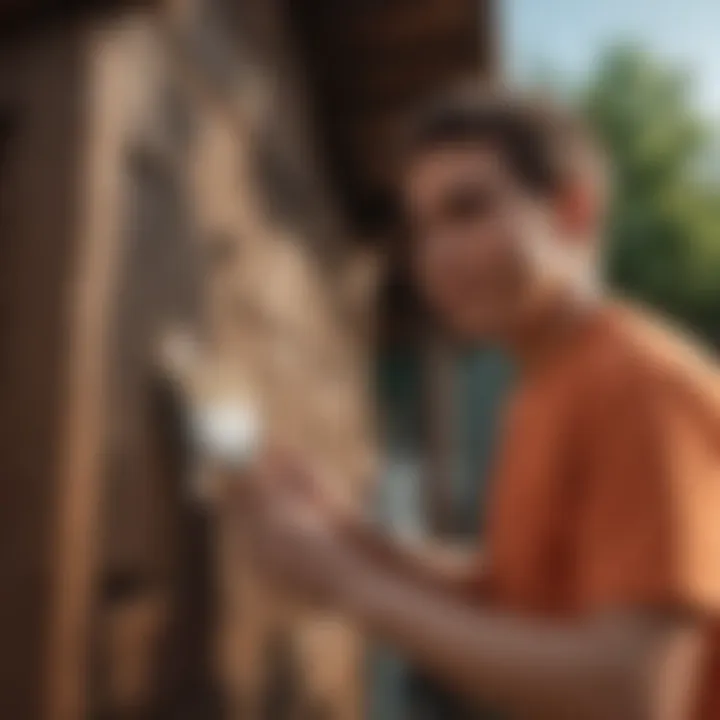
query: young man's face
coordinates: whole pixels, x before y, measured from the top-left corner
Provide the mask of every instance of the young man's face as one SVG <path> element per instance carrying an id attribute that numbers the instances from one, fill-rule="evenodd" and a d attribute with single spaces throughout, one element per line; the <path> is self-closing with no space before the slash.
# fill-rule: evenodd
<path id="1" fill-rule="evenodd" d="M 555 221 L 552 202 L 533 197 L 512 174 L 501 154 L 490 146 L 468 145 L 430 150 L 415 158 L 408 167 L 404 185 L 404 198 L 412 236 L 412 254 L 415 276 L 422 292 L 431 307 L 450 330 L 467 340 L 491 338 L 503 335 L 550 292 L 543 280 L 537 248 L 553 240 Z"/>

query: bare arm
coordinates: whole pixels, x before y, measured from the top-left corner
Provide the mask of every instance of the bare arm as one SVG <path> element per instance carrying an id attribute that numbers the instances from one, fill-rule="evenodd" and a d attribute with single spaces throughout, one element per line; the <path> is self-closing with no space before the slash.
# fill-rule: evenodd
<path id="1" fill-rule="evenodd" d="M 414 662 L 458 691 L 534 718 L 601 720 L 688 720 L 703 656 L 704 632 L 698 624 L 680 616 L 621 615 L 584 622 L 557 624 L 493 613 L 464 605 L 440 592 L 432 592 L 374 569 L 355 572 L 348 585 L 347 608 L 372 632 L 395 646 Z"/>
<path id="2" fill-rule="evenodd" d="M 442 593 L 460 600 L 472 600 L 477 602 L 481 584 L 482 570 L 480 554 L 464 547 L 429 541 L 416 542 L 403 540 L 379 530 L 370 522 L 356 518 L 343 524 L 342 533 L 349 546 L 360 558 L 394 577 L 417 587 Z"/>
<path id="3" fill-rule="evenodd" d="M 342 502 L 301 465 L 286 457 L 282 457 L 279 461 L 283 463 L 285 474 L 283 478 L 286 488 L 306 502 L 310 502 L 327 514 L 339 536 L 340 541 L 367 564 L 380 568 L 390 575 L 422 588 L 440 590 L 449 595 L 461 599 L 477 601 L 480 593 L 483 572 L 481 558 L 478 551 L 445 543 L 424 540 L 420 542 L 404 540 L 385 531 L 372 522 L 354 506 Z"/>
<path id="4" fill-rule="evenodd" d="M 406 553 L 386 537 L 375 537 L 369 528 L 352 527 L 352 543 L 332 515 L 314 503 L 300 500 L 274 488 L 270 477 L 268 483 L 254 483 L 247 499 L 247 515 L 264 570 L 300 593 L 332 603 L 364 625 L 368 631 L 394 647 L 415 664 L 458 691 L 529 718 L 560 720 L 688 720 L 695 700 L 704 653 L 706 631 L 703 623 L 689 614 L 643 611 L 561 621 L 497 612 L 462 600 L 444 584 L 433 585 L 434 570 L 419 578 L 409 572 L 397 572 Z M 645 602 L 622 585 L 611 583 L 595 595 L 595 607 L 668 607 L 669 599 L 681 595 L 649 588 Z M 627 551 L 646 538 L 640 521 L 627 525 L 619 547 L 617 535 L 604 541 L 611 544 L 611 580 L 617 581 L 617 570 L 623 570 L 621 580 L 643 569 L 627 561 Z M 587 562 L 596 560 L 593 553 L 587 553 Z"/>

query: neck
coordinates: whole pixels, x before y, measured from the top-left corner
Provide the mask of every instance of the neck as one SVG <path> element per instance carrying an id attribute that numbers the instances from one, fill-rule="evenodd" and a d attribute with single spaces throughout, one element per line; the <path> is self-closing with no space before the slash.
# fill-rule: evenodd
<path id="1" fill-rule="evenodd" d="M 602 296 L 601 292 L 593 293 L 580 292 L 570 295 L 560 295 L 549 298 L 529 312 L 507 333 L 503 344 L 518 364 L 521 372 L 526 373 L 544 362 L 576 334 L 598 310 L 602 303 Z"/>

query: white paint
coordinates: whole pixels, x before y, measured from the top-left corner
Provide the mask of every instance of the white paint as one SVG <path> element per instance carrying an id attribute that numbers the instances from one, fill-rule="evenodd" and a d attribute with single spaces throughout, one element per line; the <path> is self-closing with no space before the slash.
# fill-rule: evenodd
<path id="1" fill-rule="evenodd" d="M 191 422 L 193 436 L 202 452 L 211 458 L 234 467 L 247 465 L 257 454 L 260 448 L 262 432 L 262 423 L 257 409 L 250 403 L 232 399 L 223 399 L 199 405 L 192 411 Z"/>

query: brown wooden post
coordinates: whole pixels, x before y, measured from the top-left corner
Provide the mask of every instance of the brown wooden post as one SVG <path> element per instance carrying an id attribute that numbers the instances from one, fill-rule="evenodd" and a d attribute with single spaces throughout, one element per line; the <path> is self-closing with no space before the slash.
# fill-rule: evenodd
<path id="1" fill-rule="evenodd" d="M 142 75 L 137 75 L 131 59 L 147 45 L 147 19 L 142 15 L 130 15 L 105 25 L 87 26 L 80 39 L 87 98 L 84 143 L 80 157 L 78 180 L 81 188 L 76 253 L 67 281 L 68 297 L 65 325 L 68 335 L 62 432 L 59 440 L 57 513 L 54 519 L 51 564 L 53 575 L 43 714 L 47 720 L 75 720 L 84 716 L 90 680 L 89 647 L 94 604 L 95 582 L 100 536 L 98 528 L 108 414 L 109 340 L 118 294 L 118 283 L 125 233 L 122 220 L 125 201 L 123 175 L 128 130 L 131 126 L 132 94 L 142 88 Z"/>

